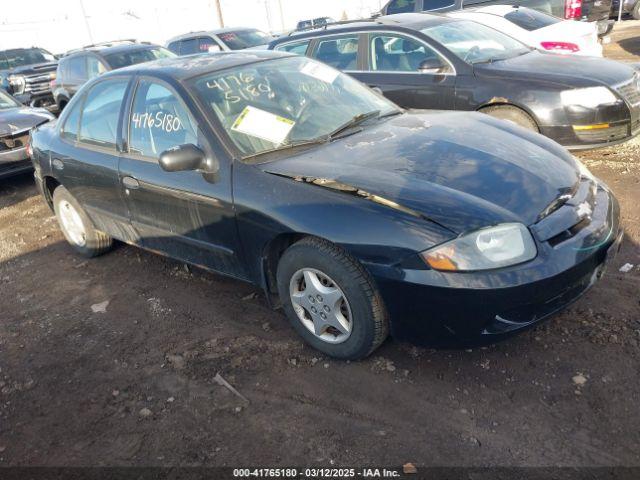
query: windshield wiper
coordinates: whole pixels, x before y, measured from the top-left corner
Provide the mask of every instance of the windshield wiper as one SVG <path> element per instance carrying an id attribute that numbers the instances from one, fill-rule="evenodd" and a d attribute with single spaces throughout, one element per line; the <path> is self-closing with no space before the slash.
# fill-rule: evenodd
<path id="1" fill-rule="evenodd" d="M 358 114 L 328 134 L 326 138 L 330 141 L 334 140 L 340 137 L 340 135 L 346 131 L 359 125 L 372 118 L 380 116 L 380 110 L 376 110 L 366 113 Z"/>
<path id="2" fill-rule="evenodd" d="M 298 148 L 326 143 L 329 139 L 324 136 L 322 137 L 314 138 L 314 139 L 298 141 L 285 144 L 281 145 L 277 147 L 252 154 L 243 158 L 245 159 L 250 159 L 261 156 L 266 155 L 277 152 L 286 150 L 290 150 Z"/>

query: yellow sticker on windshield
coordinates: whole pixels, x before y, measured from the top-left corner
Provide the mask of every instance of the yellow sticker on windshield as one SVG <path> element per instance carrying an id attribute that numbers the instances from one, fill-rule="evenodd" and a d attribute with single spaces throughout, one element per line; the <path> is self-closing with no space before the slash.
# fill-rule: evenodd
<path id="1" fill-rule="evenodd" d="M 294 121 L 271 113 L 248 105 L 233 123 L 232 130 L 241 133 L 263 139 L 278 145 L 284 142 L 295 125 Z"/>

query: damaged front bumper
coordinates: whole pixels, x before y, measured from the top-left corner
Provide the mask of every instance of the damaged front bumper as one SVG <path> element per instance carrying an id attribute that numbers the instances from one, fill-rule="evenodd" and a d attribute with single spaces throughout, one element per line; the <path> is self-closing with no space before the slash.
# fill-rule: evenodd
<path id="1" fill-rule="evenodd" d="M 432 270 L 390 269 L 370 267 L 389 312 L 391 320 L 391 333 L 395 338 L 416 344 L 444 347 L 462 347 L 493 343 L 533 326 L 572 303 L 588 290 L 602 275 L 606 266 L 616 254 L 623 236 L 619 226 L 619 206 L 612 194 L 600 186 L 595 200 L 593 213 L 589 224 L 564 237 L 558 236 L 546 241 L 536 240 L 538 251 L 537 258 L 523 265 L 487 272 L 449 273 Z"/>

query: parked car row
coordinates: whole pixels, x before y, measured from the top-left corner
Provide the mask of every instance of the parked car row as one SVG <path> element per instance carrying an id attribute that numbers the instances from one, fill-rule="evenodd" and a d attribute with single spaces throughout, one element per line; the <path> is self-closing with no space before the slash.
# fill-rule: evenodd
<path id="1" fill-rule="evenodd" d="M 576 20 L 584 22 L 596 22 L 599 35 L 605 35 L 611 31 L 613 23 L 610 19 L 612 11 L 612 0 L 390 0 L 381 11 L 383 15 L 414 12 L 436 12 L 440 13 L 499 4 L 526 7 L 568 20 Z"/>

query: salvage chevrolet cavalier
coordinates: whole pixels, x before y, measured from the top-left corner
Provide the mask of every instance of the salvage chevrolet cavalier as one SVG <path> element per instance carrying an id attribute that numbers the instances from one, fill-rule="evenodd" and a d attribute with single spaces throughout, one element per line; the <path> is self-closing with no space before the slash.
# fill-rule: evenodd
<path id="1" fill-rule="evenodd" d="M 270 303 L 282 305 L 294 329 L 312 346 L 336 358 L 355 359 L 369 355 L 388 335 L 422 344 L 456 345 L 492 342 L 531 326 L 575 300 L 596 281 L 621 240 L 618 205 L 613 195 L 564 149 L 547 138 L 485 115 L 454 112 L 407 112 L 351 78 L 313 60 L 276 52 L 258 51 L 247 53 L 204 55 L 158 61 L 105 74 L 86 85 L 68 105 L 56 125 L 41 126 L 31 137 L 37 183 L 55 213 L 66 239 L 82 255 L 93 256 L 106 252 L 116 239 L 262 286 Z"/>

